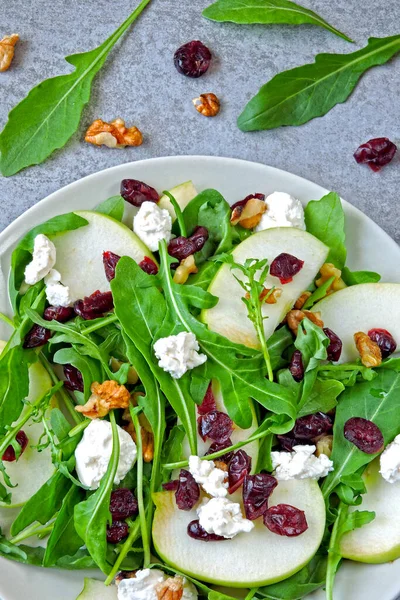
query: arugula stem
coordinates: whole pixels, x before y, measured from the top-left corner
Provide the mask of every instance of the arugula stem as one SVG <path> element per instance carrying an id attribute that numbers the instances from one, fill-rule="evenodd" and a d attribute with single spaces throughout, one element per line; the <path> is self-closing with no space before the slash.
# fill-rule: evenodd
<path id="1" fill-rule="evenodd" d="M 79 332 L 83 335 L 88 335 L 88 334 L 107 326 L 119 320 L 115 314 L 112 314 L 107 317 L 103 319 L 100 323 L 96 323 L 84 328 Z"/>
<path id="2" fill-rule="evenodd" d="M 131 547 L 138 537 L 141 525 L 139 516 L 135 521 L 130 529 L 129 535 L 124 543 L 118 556 L 105 582 L 107 586 L 111 584 L 115 576 L 120 569 L 120 566 L 128 553 Z"/>
<path id="3" fill-rule="evenodd" d="M 0 312 L 0 320 L 1 320 L 7 324 L 12 328 L 15 329 L 15 326 L 12 320 L 4 314 Z"/>
<path id="4" fill-rule="evenodd" d="M 85 420 L 78 424 L 69 431 L 68 436 L 69 437 L 73 437 L 81 432 L 90 424 L 91 420 L 89 419 L 85 419 Z"/>
<path id="5" fill-rule="evenodd" d="M 42 536 L 46 535 L 51 532 L 54 526 L 54 520 L 53 522 L 44 526 L 41 524 L 36 522 L 31 525 L 24 530 L 16 536 L 11 538 L 10 543 L 17 544 L 24 540 L 34 536 Z"/>
<path id="6" fill-rule="evenodd" d="M 257 592 L 259 588 L 257 587 L 253 588 L 251 588 L 246 596 L 244 600 L 251 600 Z"/>
<path id="7" fill-rule="evenodd" d="M 332 276 L 321 286 L 314 291 L 311 295 L 306 301 L 302 308 L 302 310 L 308 309 L 312 307 L 317 301 L 325 297 L 328 290 L 334 281 L 336 276 Z"/>
<path id="8" fill-rule="evenodd" d="M 173 195 L 168 191 L 164 191 L 163 194 L 167 196 L 169 198 L 172 205 L 174 209 L 179 226 L 181 235 L 185 237 L 187 237 L 187 231 L 186 226 L 181 208 L 180 207 Z"/>
<path id="9" fill-rule="evenodd" d="M 333 589 L 336 572 L 342 557 L 338 551 L 338 545 L 340 541 L 340 529 L 348 514 L 349 506 L 340 501 L 337 511 L 337 517 L 334 524 L 331 535 L 328 550 L 328 557 L 326 579 L 326 600 L 333 600 Z"/>
<path id="10" fill-rule="evenodd" d="M 76 424 L 80 424 L 84 419 L 82 415 L 75 410 L 75 407 L 70 396 L 63 387 L 58 390 L 58 393 L 61 397 L 65 406 L 69 413 L 71 417 Z M 58 378 L 46 356 L 41 351 L 40 356 L 40 361 L 41 363 L 48 373 L 54 384 L 60 383 L 58 382 L 62 381 Z"/>

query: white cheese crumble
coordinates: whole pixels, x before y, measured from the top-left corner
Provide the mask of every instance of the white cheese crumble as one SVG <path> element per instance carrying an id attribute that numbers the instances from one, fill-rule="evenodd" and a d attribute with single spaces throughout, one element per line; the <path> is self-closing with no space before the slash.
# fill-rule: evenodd
<path id="1" fill-rule="evenodd" d="M 112 452 L 112 432 L 111 423 L 107 421 L 99 419 L 95 419 L 86 427 L 82 438 L 75 451 L 76 465 L 76 472 L 81 483 L 93 491 L 98 488 L 102 478 L 106 472 Z M 114 480 L 114 484 L 119 484 L 135 463 L 137 455 L 137 450 L 136 445 L 129 434 L 117 425 L 120 446 L 119 461 L 117 471 Z"/>
<path id="2" fill-rule="evenodd" d="M 155 202 L 145 201 L 142 204 L 133 221 L 133 229 L 135 233 L 150 250 L 154 251 L 158 250 L 159 242 L 162 240 L 170 241 L 171 237 L 172 220 L 168 210 L 159 208 Z"/>
<path id="3" fill-rule="evenodd" d="M 248 533 L 254 528 L 254 523 L 242 516 L 240 504 L 232 501 L 226 498 L 214 498 L 210 499 L 204 499 L 201 505 L 196 509 L 199 519 L 199 523 L 207 532 L 222 536 L 228 540 L 243 532 Z"/>
<path id="4" fill-rule="evenodd" d="M 382 476 L 387 482 L 391 483 L 395 483 L 400 481 L 400 435 L 397 435 L 393 441 L 389 444 L 387 446 L 383 452 L 380 457 L 380 472 Z"/>
<path id="5" fill-rule="evenodd" d="M 206 493 L 214 497 L 225 497 L 227 494 L 228 483 L 227 481 L 228 473 L 216 467 L 213 461 L 202 460 L 197 456 L 193 455 L 189 457 L 189 470 L 196 482 L 202 486 Z"/>
<path id="6" fill-rule="evenodd" d="M 275 476 L 278 480 L 305 479 L 309 478 L 316 479 L 327 476 L 327 474 L 333 470 L 333 463 L 324 453 L 318 457 L 314 455 L 316 448 L 314 445 L 295 445 L 292 452 L 271 452 L 272 464 L 275 471 Z"/>
<path id="7" fill-rule="evenodd" d="M 154 351 L 156 356 L 159 360 L 158 365 L 165 371 L 171 374 L 173 378 L 178 379 L 182 377 L 187 371 L 196 367 L 206 362 L 207 358 L 204 354 L 199 353 L 200 348 L 194 333 L 182 332 L 179 334 L 161 338 L 154 343 Z"/>
<path id="8" fill-rule="evenodd" d="M 267 209 L 262 215 L 260 223 L 255 227 L 255 231 L 260 231 L 271 228 L 278 227 L 293 227 L 304 230 L 306 229 L 304 217 L 304 212 L 303 207 L 300 201 L 289 194 L 284 192 L 274 192 L 264 200 L 267 205 Z"/>
<path id="9" fill-rule="evenodd" d="M 55 264 L 56 260 L 56 249 L 52 241 L 46 236 L 42 234 L 38 234 L 35 238 L 32 256 L 32 261 L 25 267 L 25 282 L 30 285 L 34 285 L 44 278 L 48 274 Z"/>
<path id="10" fill-rule="evenodd" d="M 72 301 L 70 295 L 70 291 L 68 286 L 64 286 L 61 282 L 61 275 L 56 269 L 51 269 L 48 275 L 46 275 L 44 279 L 46 287 L 46 297 L 50 305 L 55 306 L 67 307 L 71 305 Z"/>
<path id="11" fill-rule="evenodd" d="M 123 579 L 118 583 L 118 600 L 158 600 L 157 587 L 165 581 L 168 577 L 164 572 L 158 569 L 143 569 L 136 571 L 135 577 Z M 183 585 L 183 591 L 182 600 L 196 600 L 198 596 L 197 590 L 193 584 L 185 578 L 181 578 Z"/>

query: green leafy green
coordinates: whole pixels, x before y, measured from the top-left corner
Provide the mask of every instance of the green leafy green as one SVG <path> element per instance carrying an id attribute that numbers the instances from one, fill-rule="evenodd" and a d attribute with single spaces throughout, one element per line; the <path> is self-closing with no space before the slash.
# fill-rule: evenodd
<path id="1" fill-rule="evenodd" d="M 268 600 L 298 600 L 315 591 L 324 585 L 326 576 L 327 560 L 326 556 L 317 554 L 310 562 L 297 573 L 281 582 L 259 588 L 257 592 L 257 597 L 265 598 Z"/>
<path id="2" fill-rule="evenodd" d="M 73 347 L 69 347 L 58 350 L 54 355 L 53 359 L 54 363 L 63 365 L 70 364 L 72 365 L 80 371 L 82 375 L 84 384 L 84 396 L 85 402 L 89 397 L 91 393 L 91 383 L 101 381 L 102 377 L 102 372 L 101 367 L 98 361 L 86 355 L 81 354 Z M 129 365 L 126 366 L 129 370 Z"/>
<path id="3" fill-rule="evenodd" d="M 373 272 L 369 271 L 351 271 L 348 267 L 344 267 L 342 271 L 342 277 L 346 284 L 350 286 L 365 283 L 375 283 L 380 281 L 381 277 L 378 273 Z"/>
<path id="4" fill-rule="evenodd" d="M 325 380 L 321 380 L 317 378 L 298 414 L 299 417 L 318 412 L 322 412 L 326 413 L 332 410 L 337 404 L 337 398 L 342 393 L 345 388 L 342 382 L 334 379 Z"/>
<path id="5" fill-rule="evenodd" d="M 321 362 L 327 358 L 327 351 L 326 349 L 329 344 L 329 340 L 321 328 L 314 324 L 309 319 L 305 318 L 299 325 L 295 345 L 296 349 L 301 352 L 303 365 L 305 374 L 301 386 L 301 393 L 297 409 L 301 411 L 309 400 L 317 379 L 318 371 Z"/>
<path id="6" fill-rule="evenodd" d="M 19 416 L 23 407 L 23 403 L 29 392 L 29 366 L 31 358 L 30 353 L 25 350 L 20 346 L 16 346 L 8 352 L 0 357 L 0 432 L 4 430 L 7 425 L 11 425 Z"/>
<path id="7" fill-rule="evenodd" d="M 287 24 L 291 25 L 310 24 L 321 26 L 329 31 L 350 42 L 353 42 L 349 37 L 332 26 L 321 17 L 313 11 L 288 0 L 217 0 L 215 3 L 207 7 L 203 12 L 203 16 L 213 21 L 224 22 L 228 21 L 240 24 Z"/>
<path id="8" fill-rule="evenodd" d="M 345 218 L 340 198 L 336 192 L 331 192 L 317 201 L 310 201 L 304 209 L 305 220 L 307 231 L 316 237 L 329 247 L 330 251 L 326 261 L 334 264 L 337 268 L 342 269 L 345 263 L 347 254 L 345 242 L 345 235 L 344 226 Z"/>
<path id="9" fill-rule="evenodd" d="M 345 101 L 353 90 L 361 75 L 371 67 L 385 63 L 400 51 L 400 35 L 383 38 L 370 38 L 367 46 L 351 54 L 320 54 L 316 56 L 315 63 L 305 65 L 280 73 L 262 87 L 256 95 L 251 99 L 238 119 L 238 126 L 243 131 L 251 131 L 276 128 L 285 125 L 300 125 L 325 114 L 337 104 Z"/>
<path id="10" fill-rule="evenodd" d="M 125 205 L 124 199 L 119 195 L 115 195 L 117 196 L 113 196 L 96 206 L 95 211 L 102 214 L 109 216 L 120 222 L 122 221 L 124 215 Z"/>
<path id="11" fill-rule="evenodd" d="M 166 464 L 178 462 L 182 456 L 183 443 L 185 436 L 185 432 L 183 428 L 179 425 L 175 425 L 171 430 L 168 438 L 164 446 L 162 456 L 162 460 L 163 464 Z M 170 470 L 163 470 L 162 474 L 163 476 L 162 478 L 164 483 L 170 481 Z"/>

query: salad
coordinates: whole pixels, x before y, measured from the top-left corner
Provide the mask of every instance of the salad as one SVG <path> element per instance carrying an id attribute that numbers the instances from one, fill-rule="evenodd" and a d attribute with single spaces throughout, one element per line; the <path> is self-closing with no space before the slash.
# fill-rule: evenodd
<path id="1" fill-rule="evenodd" d="M 296 600 L 324 586 L 328 600 L 333 599 L 335 574 L 345 558 L 373 564 L 400 558 L 400 420 L 399 415 L 400 357 L 395 354 L 400 339 L 400 284 L 379 283 L 380 274 L 346 267 L 344 212 L 335 192 L 303 205 L 285 192 L 253 193 L 243 199 L 225 198 L 215 189 L 198 192 L 189 181 L 161 195 L 145 182 L 125 178 L 120 193 L 92 209 L 59 215 L 31 230 L 13 250 L 9 280 L 9 297 L 14 315 L 1 317 L 13 330 L 0 355 L 0 556 L 27 564 L 73 570 L 95 568 L 78 598 L 82 599 L 196 600 L 199 595 L 214 600 L 229 600 L 243 587 L 247 598 Z"/>

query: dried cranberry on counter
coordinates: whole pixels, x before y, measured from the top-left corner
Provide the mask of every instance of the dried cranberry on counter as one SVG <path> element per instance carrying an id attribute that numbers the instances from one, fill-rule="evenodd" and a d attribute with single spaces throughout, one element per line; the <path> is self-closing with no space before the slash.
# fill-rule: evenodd
<path id="1" fill-rule="evenodd" d="M 138 502 L 131 490 L 124 488 L 120 488 L 111 492 L 110 505 L 109 509 L 112 516 L 113 521 L 123 520 L 138 513 Z"/>
<path id="2" fill-rule="evenodd" d="M 143 182 L 133 179 L 125 179 L 121 181 L 120 194 L 125 200 L 134 206 L 139 207 L 146 201 L 158 203 L 160 197 L 158 193 L 154 188 Z"/>
<path id="3" fill-rule="evenodd" d="M 373 341 L 378 344 L 382 354 L 382 358 L 386 358 L 392 354 L 397 349 L 397 344 L 392 335 L 385 329 L 376 328 L 368 331 L 368 337 Z"/>
<path id="4" fill-rule="evenodd" d="M 304 369 L 301 352 L 299 350 L 295 350 L 290 361 L 289 370 L 294 380 L 298 382 L 302 381 L 304 377 Z"/>
<path id="5" fill-rule="evenodd" d="M 347 440 L 355 445 L 361 451 L 368 454 L 374 454 L 381 451 L 384 446 L 384 439 L 381 431 L 377 425 L 371 421 L 360 417 L 352 417 L 344 424 L 344 436 Z"/>
<path id="6" fill-rule="evenodd" d="M 90 320 L 102 317 L 104 313 L 110 312 L 114 308 L 112 293 L 110 292 L 101 292 L 98 290 L 82 300 L 79 300 L 74 303 L 74 312 L 86 320 Z"/>
<path id="7" fill-rule="evenodd" d="M 268 508 L 264 515 L 263 521 L 265 526 L 273 533 L 283 536 L 292 537 L 300 535 L 308 529 L 308 526 L 305 514 L 302 510 L 287 504 L 280 504 L 269 508 Z"/>
<path id="8" fill-rule="evenodd" d="M 42 346 L 48 342 L 52 335 L 52 332 L 48 329 L 36 324 L 34 324 L 30 331 L 26 334 L 23 346 L 26 349 L 31 349 L 36 348 Z"/>
<path id="9" fill-rule="evenodd" d="M 110 251 L 104 251 L 103 254 L 103 264 L 105 272 L 106 277 L 109 282 L 115 278 L 115 274 L 116 266 L 121 257 L 118 255 Z"/>
<path id="10" fill-rule="evenodd" d="M 252 460 L 250 456 L 243 450 L 238 450 L 234 455 L 229 464 L 228 471 L 228 482 L 229 486 L 228 491 L 231 494 L 239 488 L 242 484 L 246 476 L 250 473 Z"/>
<path id="11" fill-rule="evenodd" d="M 21 430 L 16 434 L 15 439 L 21 448 L 21 452 L 20 457 L 28 445 L 28 438 L 24 431 Z M 16 460 L 16 456 L 15 451 L 11 443 L 6 449 L 2 457 L 2 461 L 10 462 L 14 462 Z"/>
<path id="12" fill-rule="evenodd" d="M 393 159 L 397 149 L 396 145 L 384 136 L 383 138 L 374 138 L 363 144 L 358 148 L 354 154 L 354 157 L 357 163 L 362 164 L 367 164 L 374 172 L 378 172 L 384 166 L 389 163 Z"/>
<path id="13" fill-rule="evenodd" d="M 174 64 L 179 73 L 192 78 L 197 78 L 203 75 L 208 69 L 210 65 L 212 57 L 210 50 L 199 40 L 194 40 L 183 45 L 177 49 L 174 55 Z"/>
<path id="14" fill-rule="evenodd" d="M 293 431 L 294 437 L 299 440 L 312 441 L 316 438 L 331 431 L 333 426 L 331 418 L 327 415 L 321 412 L 311 414 L 297 419 Z"/>
<path id="15" fill-rule="evenodd" d="M 231 446 L 233 441 L 229 438 L 223 442 L 219 443 L 214 441 L 210 446 L 208 450 L 205 454 L 205 456 L 218 452 L 227 448 Z M 221 456 L 216 460 L 218 460 L 227 464 L 230 462 L 234 455 L 234 451 L 231 451 Z"/>
<path id="16" fill-rule="evenodd" d="M 294 276 L 301 270 L 305 262 L 301 260 L 292 255 L 285 253 L 280 253 L 272 262 L 270 266 L 270 275 L 277 277 L 282 285 L 286 284 L 292 281 Z"/>
<path id="17" fill-rule="evenodd" d="M 64 323 L 71 319 L 75 317 L 75 313 L 72 307 L 50 306 L 45 309 L 43 314 L 43 318 L 48 321 L 54 320 L 61 323 Z"/>
<path id="18" fill-rule="evenodd" d="M 243 487 L 243 502 L 245 510 L 246 519 L 254 520 L 263 515 L 268 507 L 268 499 L 278 483 L 276 479 L 272 475 L 265 473 L 261 473 L 254 475 L 248 475 L 244 478 Z"/>
<path id="19" fill-rule="evenodd" d="M 64 384 L 67 389 L 71 391 L 75 391 L 84 392 L 84 385 L 83 378 L 81 372 L 77 368 L 70 364 L 66 364 L 63 368 L 64 376 L 65 376 L 65 380 Z"/>
<path id="20" fill-rule="evenodd" d="M 221 443 L 227 440 L 230 436 L 233 430 L 233 422 L 227 414 L 216 410 L 214 410 L 198 417 L 198 431 L 204 442 L 208 438 L 216 442 Z"/>
<path id="21" fill-rule="evenodd" d="M 259 193 L 254 193 L 256 194 L 251 194 L 247 196 L 242 200 L 238 201 L 232 205 L 231 204 L 231 208 L 232 212 L 235 208 L 240 207 L 244 207 L 247 203 L 249 200 L 254 198 L 263 201 L 265 201 L 265 194 Z"/>
<path id="22" fill-rule="evenodd" d="M 325 334 L 329 340 L 329 344 L 327 348 L 327 360 L 334 362 L 339 360 L 341 355 L 342 349 L 342 341 L 331 329 L 327 328 L 322 328 Z"/>
<path id="23" fill-rule="evenodd" d="M 168 254 L 180 261 L 201 250 L 204 246 L 209 236 L 208 231 L 205 227 L 198 226 L 190 237 L 179 236 L 171 240 L 168 245 Z"/>
<path id="24" fill-rule="evenodd" d="M 201 404 L 197 406 L 197 410 L 199 415 L 204 415 L 208 413 L 216 410 L 216 403 L 212 388 L 212 383 L 210 383 L 208 387 L 205 395 L 203 400 Z"/>
<path id="25" fill-rule="evenodd" d="M 175 493 L 176 504 L 180 510 L 191 510 L 195 505 L 198 501 L 200 497 L 200 489 L 194 478 L 190 472 L 184 469 L 181 469 L 179 477 L 179 484 L 178 488 Z"/>
<path id="26" fill-rule="evenodd" d="M 145 256 L 144 258 L 138 265 L 144 272 L 150 275 L 156 275 L 158 272 L 158 267 L 154 261 L 148 257 Z"/>
<path id="27" fill-rule="evenodd" d="M 205 529 L 200 525 L 199 520 L 193 520 L 188 524 L 187 528 L 187 532 L 190 537 L 194 539 L 206 542 L 217 541 L 221 541 L 227 539 L 222 536 L 215 534 L 211 533 L 211 534 L 207 533 Z"/>
<path id="28" fill-rule="evenodd" d="M 111 525 L 107 525 L 107 530 L 106 534 L 107 542 L 111 544 L 116 544 L 120 542 L 124 539 L 128 537 L 129 533 L 129 527 L 127 523 L 123 521 L 114 521 Z"/>

